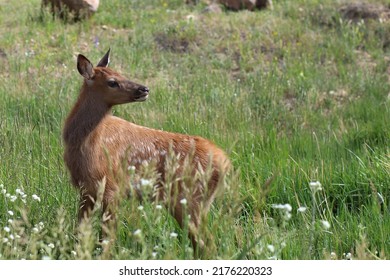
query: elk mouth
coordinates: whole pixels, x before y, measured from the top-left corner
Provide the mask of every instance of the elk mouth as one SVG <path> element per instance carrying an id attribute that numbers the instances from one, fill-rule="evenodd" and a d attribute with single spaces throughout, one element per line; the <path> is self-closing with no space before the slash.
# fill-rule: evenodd
<path id="1" fill-rule="evenodd" d="M 148 93 L 144 93 L 144 94 L 135 98 L 134 97 L 134 101 L 139 102 L 146 101 L 144 100 L 148 99 L 149 94 Z"/>
<path id="2" fill-rule="evenodd" d="M 148 98 L 149 92 L 149 88 L 144 86 L 139 86 L 137 90 L 137 96 L 133 99 L 136 101 L 144 101 Z"/>

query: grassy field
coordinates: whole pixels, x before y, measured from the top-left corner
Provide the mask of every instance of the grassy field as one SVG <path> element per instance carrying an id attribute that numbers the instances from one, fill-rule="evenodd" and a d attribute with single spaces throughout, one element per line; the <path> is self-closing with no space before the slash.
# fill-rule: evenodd
<path id="1" fill-rule="evenodd" d="M 77 226 L 78 193 L 71 185 L 63 159 L 62 127 L 65 118 L 77 96 L 82 80 L 76 69 L 76 55 L 81 52 L 96 63 L 110 46 L 112 50 L 111 67 L 133 80 L 150 87 L 150 98 L 145 102 L 116 107 L 114 114 L 141 125 L 171 131 L 202 136 L 211 139 L 228 152 L 235 169 L 226 186 L 226 192 L 218 197 L 201 232 L 207 243 L 204 259 L 390 259 L 390 168 L 389 127 L 390 20 L 385 18 L 352 22 L 342 16 L 339 8 L 349 1 L 315 0 L 274 0 L 272 11 L 203 13 L 204 5 L 188 6 L 177 0 L 119 1 L 102 1 L 98 12 L 88 22 L 66 23 L 40 12 L 40 1 L 0 1 L 0 259 L 190 259 L 194 258 L 188 239 L 164 208 L 148 203 L 141 205 L 136 201 L 122 201 L 119 212 L 119 229 L 113 236 L 115 242 L 98 243 L 98 231 L 93 223 Z"/>

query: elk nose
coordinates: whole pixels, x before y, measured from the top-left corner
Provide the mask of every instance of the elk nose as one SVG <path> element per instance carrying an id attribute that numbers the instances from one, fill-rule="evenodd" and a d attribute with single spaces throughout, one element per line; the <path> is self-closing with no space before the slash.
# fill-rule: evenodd
<path id="1" fill-rule="evenodd" d="M 144 86 L 139 86 L 138 89 L 137 88 L 139 94 L 148 94 L 149 92 L 149 88 Z"/>

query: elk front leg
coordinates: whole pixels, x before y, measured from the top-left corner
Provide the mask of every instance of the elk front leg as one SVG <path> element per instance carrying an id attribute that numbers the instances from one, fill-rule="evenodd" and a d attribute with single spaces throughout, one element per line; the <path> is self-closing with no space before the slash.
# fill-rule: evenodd
<path id="1" fill-rule="evenodd" d="M 119 197 L 117 197 L 118 193 L 116 187 L 106 187 L 103 198 L 102 205 L 102 233 L 101 240 L 106 239 L 110 239 L 110 240 L 114 239 L 116 232 L 117 228 L 117 224 L 115 212 L 117 211 Z"/>

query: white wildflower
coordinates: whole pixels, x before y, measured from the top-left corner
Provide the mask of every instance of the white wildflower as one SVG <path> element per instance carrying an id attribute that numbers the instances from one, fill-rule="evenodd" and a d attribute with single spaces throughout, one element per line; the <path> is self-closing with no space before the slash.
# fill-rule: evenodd
<path id="1" fill-rule="evenodd" d="M 324 228 L 324 229 L 328 230 L 331 226 L 329 222 L 325 220 L 321 220 L 322 225 Z"/>
<path id="2" fill-rule="evenodd" d="M 135 171 L 136 167 L 135 169 L 135 166 L 130 166 L 132 165 L 128 166 L 128 170 L 131 171 Z"/>
<path id="3" fill-rule="evenodd" d="M 191 14 L 187 15 L 186 18 L 187 22 L 191 22 L 191 21 L 195 20 L 195 15 Z"/>
<path id="4" fill-rule="evenodd" d="M 102 241 L 103 246 L 104 245 L 108 245 L 110 243 L 109 240 L 105 239 Z"/>
<path id="5" fill-rule="evenodd" d="M 1 189 L 1 193 L 4 194 L 8 193 L 7 192 L 5 189 Z"/>
<path id="6" fill-rule="evenodd" d="M 136 208 L 141 211 L 145 208 L 141 205 Z"/>
<path id="7" fill-rule="evenodd" d="M 9 210 L 7 213 L 11 216 L 15 215 L 14 214 L 13 211 Z"/>
<path id="8" fill-rule="evenodd" d="M 309 185 L 310 188 L 313 193 L 317 193 L 315 192 L 320 191 L 322 190 L 322 186 L 320 182 L 318 181 L 314 182 L 310 182 Z"/>
<path id="9" fill-rule="evenodd" d="M 4 185 L 2 184 L 0 184 L 0 189 L 3 189 L 4 187 Z"/>
<path id="10" fill-rule="evenodd" d="M 138 236 L 140 236 L 142 231 L 140 230 L 142 229 L 136 229 L 138 230 L 134 231 L 133 235 Z"/>
<path id="11" fill-rule="evenodd" d="M 56 246 L 52 243 L 49 243 L 48 246 L 49 248 L 54 249 L 55 247 Z"/>
<path id="12" fill-rule="evenodd" d="M 33 194 L 32 197 L 33 199 L 39 202 L 41 201 L 40 197 L 35 194 Z"/>
<path id="13" fill-rule="evenodd" d="M 33 232 L 37 233 L 43 229 L 44 227 L 44 226 L 43 222 L 39 222 L 41 223 L 36 224 L 32 230 Z"/>
<path id="14" fill-rule="evenodd" d="M 8 238 L 4 237 L 6 238 L 3 238 L 2 242 L 3 240 L 3 243 L 7 243 L 8 242 Z"/>
<path id="15" fill-rule="evenodd" d="M 17 200 L 17 196 L 13 195 L 11 196 L 10 197 L 10 201 L 13 202 Z"/>
<path id="16" fill-rule="evenodd" d="M 8 219 L 8 223 L 11 224 L 13 224 L 13 220 L 12 219 Z"/>
<path id="17" fill-rule="evenodd" d="M 101 248 L 103 247 L 98 247 L 94 250 L 94 254 L 99 254 L 97 255 L 101 254 L 103 249 Z"/>
<path id="18" fill-rule="evenodd" d="M 158 204 L 157 206 L 156 204 L 156 209 L 161 210 L 162 209 L 162 205 Z"/>
<path id="19" fill-rule="evenodd" d="M 272 253 L 274 253 L 275 249 L 275 247 L 274 246 L 269 244 L 270 245 L 267 245 L 268 250 Z"/>
<path id="20" fill-rule="evenodd" d="M 335 252 L 331 252 L 330 255 L 330 259 L 334 260 L 337 259 L 337 256 Z"/>
<path id="21" fill-rule="evenodd" d="M 142 179 L 142 177 L 140 181 L 142 187 L 147 186 L 151 184 L 151 181 L 146 179 Z"/>
<path id="22" fill-rule="evenodd" d="M 297 211 L 301 213 L 305 212 L 307 209 L 307 207 L 302 206 L 298 208 Z"/>
<path id="23" fill-rule="evenodd" d="M 348 260 L 352 260 L 352 255 L 349 251 L 346 255 L 345 253 L 345 259 Z"/>
<path id="24" fill-rule="evenodd" d="M 170 235 L 171 238 L 175 238 L 179 235 L 177 233 L 173 232 L 171 232 Z"/>
<path id="25" fill-rule="evenodd" d="M 292 217 L 291 213 L 292 207 L 290 204 L 272 204 L 271 206 L 275 209 L 279 209 L 281 210 L 283 214 L 283 218 L 286 220 L 288 220 Z"/>
<path id="26" fill-rule="evenodd" d="M 186 205 L 187 204 L 187 200 L 184 198 L 180 200 L 180 202 L 182 205 Z"/>
<path id="27" fill-rule="evenodd" d="M 4 226 L 4 232 L 5 230 L 8 234 L 10 232 L 10 228 L 6 226 L 5 228 Z"/>
<path id="28" fill-rule="evenodd" d="M 289 204 L 272 204 L 271 206 L 276 209 L 280 209 L 285 211 L 287 212 L 291 212 L 292 208 L 293 207 Z"/>
<path id="29" fill-rule="evenodd" d="M 14 240 L 15 238 L 13 234 L 10 234 L 9 237 L 11 240 Z"/>
<path id="30" fill-rule="evenodd" d="M 16 194 L 20 195 L 22 197 L 26 196 L 24 192 L 19 188 L 18 188 L 15 190 Z"/>
<path id="31" fill-rule="evenodd" d="M 73 256 L 77 256 L 77 255 L 76 251 L 73 251 L 72 249 L 71 253 Z"/>
<path id="32" fill-rule="evenodd" d="M 5 194 L 6 198 L 10 198 L 11 194 L 9 193 L 7 193 Z"/>
<path id="33" fill-rule="evenodd" d="M 154 259 L 157 255 L 157 252 L 152 252 L 152 256 Z"/>

